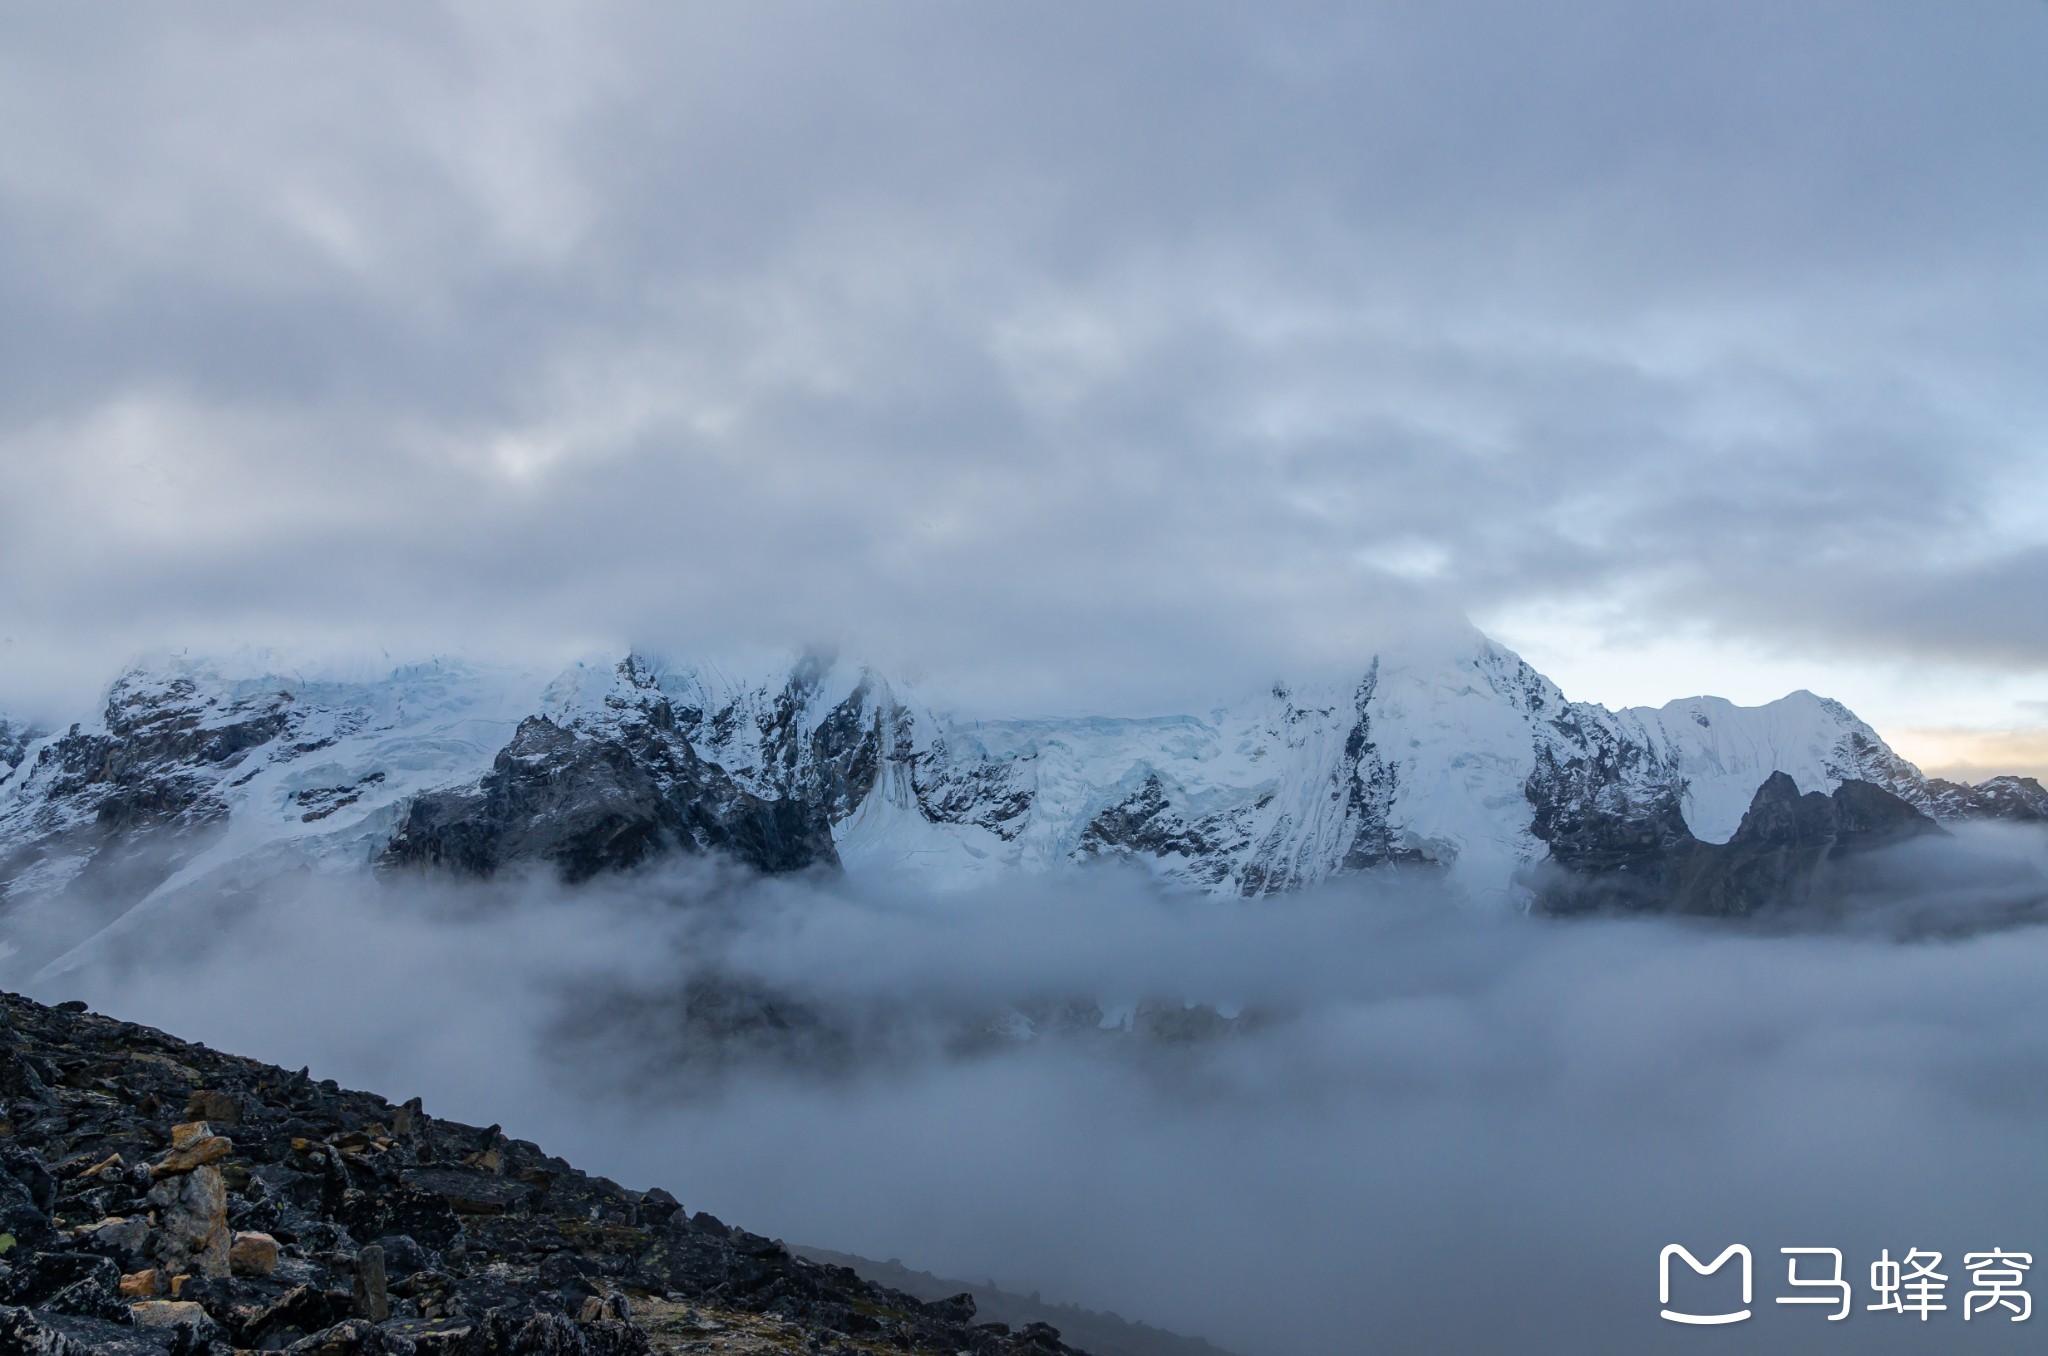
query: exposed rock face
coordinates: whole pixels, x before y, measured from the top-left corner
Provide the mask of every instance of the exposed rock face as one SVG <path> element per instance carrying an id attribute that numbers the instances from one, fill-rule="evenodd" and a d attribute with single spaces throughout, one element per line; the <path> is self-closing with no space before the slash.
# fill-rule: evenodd
<path id="1" fill-rule="evenodd" d="M 1277 788 L 1263 788 L 1207 813 L 1193 814 L 1184 788 L 1171 793 L 1159 774 L 1148 769 L 1136 789 L 1094 815 L 1081 834 L 1076 855 L 1187 863 L 1177 874 L 1207 887 L 1246 896 L 1274 894 L 1309 886 L 1331 875 L 1393 865 L 1443 865 L 1456 856 L 1451 844 L 1438 844 L 1436 857 L 1400 828 L 1395 804 L 1401 775 L 1375 744 L 1373 704 L 1380 677 L 1376 661 L 1344 703 L 1275 685 L 1261 735 L 1315 767 L 1319 775 L 1290 797 Z"/>
<path id="2" fill-rule="evenodd" d="M 37 732 L 25 722 L 15 721 L 0 714 L 0 775 L 18 766 L 22 760 L 30 743 L 37 737 Z"/>
<path id="3" fill-rule="evenodd" d="M 659 703 L 644 719 L 620 722 L 615 733 L 603 736 L 559 727 L 545 717 L 528 718 L 476 787 L 432 793 L 415 799 L 384 857 L 389 864 L 442 865 L 468 874 L 489 875 L 511 862 L 538 861 L 554 864 L 569 882 L 637 865 L 664 852 L 719 852 L 766 871 L 784 871 L 837 862 L 824 804 L 798 796 L 765 800 L 742 789 L 720 769 L 704 763 L 684 740 L 664 737 L 673 727 L 673 712 Z"/>
<path id="4" fill-rule="evenodd" d="M 16 809 L 0 840 L 0 889 L 12 896 L 45 862 L 78 863 L 71 877 L 84 892 L 142 894 L 203 849 L 231 812 L 219 787 L 253 750 L 273 740 L 290 725 L 291 697 L 279 692 L 262 692 L 224 701 L 219 694 L 203 693 L 191 679 L 130 673 L 111 688 L 98 730 L 74 726 L 64 736 L 40 743 L 29 766 L 21 766 L 27 747 L 17 751 L 10 787 L 34 778 L 40 793 L 30 805 Z"/>
<path id="5" fill-rule="evenodd" d="M 1635 741 L 1601 722 L 1587 720 L 1579 710 L 1569 706 L 1542 714 L 1551 738 L 1539 743 L 1524 794 L 1533 811 L 1531 833 L 1549 846 L 1550 858 L 1572 868 L 1599 867 L 1629 858 L 1649 846 L 1691 836 L 1681 807 L 1685 782 L 1669 758 L 1651 744 Z"/>
<path id="6" fill-rule="evenodd" d="M 1004 843 L 1016 842 L 1027 827 L 1035 799 L 1036 750 L 1021 752 L 1009 757 L 997 757 L 971 747 L 964 757 L 957 755 L 946 732 L 932 733 L 924 747 L 916 748 L 916 726 L 909 712 L 903 710 L 891 717 L 894 748 L 917 750 L 910 757 L 895 759 L 904 766 L 918 815 L 929 823 L 985 830 Z"/>
<path id="7" fill-rule="evenodd" d="M 835 702 L 820 703 L 826 660 L 806 656 L 779 690 L 719 702 L 692 688 L 665 689 L 657 672 L 630 655 L 610 670 L 566 676 L 543 699 L 550 712 L 521 721 L 513 738 L 474 785 L 426 793 L 413 800 L 381 860 L 392 865 L 442 865 L 470 874 L 489 874 L 510 863 L 551 862 L 569 881 L 631 867 L 668 852 L 718 853 L 764 871 L 779 872 L 838 863 L 831 827 L 868 796 L 880 767 L 880 715 L 868 677 Z"/>
<path id="8" fill-rule="evenodd" d="M 1864 883 L 1843 875 L 1842 865 L 1863 854 L 1945 832 L 1932 819 L 1890 792 L 1867 782 L 1845 781 L 1831 794 L 1801 793 L 1792 778 L 1777 772 L 1759 788 L 1737 832 L 1724 844 L 1702 843 L 1673 815 L 1549 822 L 1552 856 L 1542 879 L 1539 908 L 1558 914 L 1600 911 L 1652 912 L 1739 918 L 1836 902 L 1841 893 Z"/>
<path id="9" fill-rule="evenodd" d="M 1053 1328 L 975 1325 L 973 1300 L 957 1296 L 931 1304 L 794 1255 L 783 1244 L 682 1209 L 667 1191 L 636 1192 L 582 1173 L 531 1144 L 288 1072 L 183 1043 L 145 1028 L 0 994 L 0 1069 L 15 1073 L 5 1090 L 9 1134 L 0 1141 L 0 1208 L 13 1243 L 0 1253 L 0 1352 L 223 1356 L 232 1349 L 463 1356 L 615 1356 L 704 1348 L 704 1338 L 734 1336 L 733 1350 L 971 1353 L 975 1356 L 1070 1356 Z M 176 1149 L 172 1125 L 195 1085 L 236 1101 L 242 1114 L 227 1157 L 150 1183 L 148 1167 Z M 153 1278 L 120 1270 L 135 1240 L 115 1222 L 143 1219 L 154 1206 L 151 1250 L 161 1259 Z M 236 1229 L 233 1269 L 209 1265 L 215 1227 Z"/>
<path id="10" fill-rule="evenodd" d="M 1232 824 L 1226 815 L 1205 823 L 1191 823 L 1174 809 L 1158 776 L 1148 774 L 1138 789 L 1118 802 L 1102 809 L 1087 825 L 1080 838 L 1079 851 L 1086 856 L 1140 854 L 1158 857 L 1217 858 L 1223 842 L 1230 839 L 1243 847 L 1242 827 Z"/>
<path id="11" fill-rule="evenodd" d="M 2032 777 L 2000 776 L 1971 787 L 1943 779 L 1927 779 L 1928 797 L 1935 813 L 1950 819 L 1991 819 L 2022 823 L 2048 823 L 2048 789 Z"/>

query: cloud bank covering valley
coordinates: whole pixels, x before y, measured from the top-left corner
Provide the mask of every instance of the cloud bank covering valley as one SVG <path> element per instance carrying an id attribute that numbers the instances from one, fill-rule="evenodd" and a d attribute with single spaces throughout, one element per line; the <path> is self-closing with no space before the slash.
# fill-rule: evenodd
<path id="1" fill-rule="evenodd" d="M 1858 1289 L 1878 1248 L 2035 1249 L 2048 1192 L 2036 1155 L 2048 1061 L 2041 985 L 2048 931 L 2036 926 L 1903 941 L 1888 912 L 1771 932 L 1649 922 L 1549 922 L 1451 906 L 1425 884 L 1367 880 L 1252 905 L 1170 898 L 1117 871 L 959 896 L 687 869 L 562 890 L 537 880 L 470 886 L 322 884 L 184 913 L 32 989 L 398 1097 L 423 1094 L 430 1112 L 504 1127 L 632 1186 L 668 1185 L 690 1205 L 785 1237 L 1077 1302 L 1205 1335 L 1250 1356 L 1300 1356 L 1352 1348 L 1629 1352 L 1693 1348 L 1654 1313 L 1656 1252 L 1676 1240 L 1702 1255 L 1741 1240 L 1758 1255 L 1758 1318 L 1715 1339 L 1727 1351 L 1924 1351 L 1920 1325 L 1865 1312 L 1834 1326 L 1812 1310 L 1779 1309 L 1781 1246 L 1841 1246 Z M 2048 868 L 2040 832 L 1981 829 L 1961 846 L 1984 864 Z M 1969 1343 L 2007 1351 L 2029 1328 L 1972 1322 Z M 1917 897 L 1923 911 L 1964 921 L 1972 901 L 1934 891 Z"/>

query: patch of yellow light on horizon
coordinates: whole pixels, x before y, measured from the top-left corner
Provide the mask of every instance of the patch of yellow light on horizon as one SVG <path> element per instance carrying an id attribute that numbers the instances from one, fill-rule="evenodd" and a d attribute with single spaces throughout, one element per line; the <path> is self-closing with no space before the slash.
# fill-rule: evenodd
<path id="1" fill-rule="evenodd" d="M 1990 729 L 1966 727 L 1922 727 L 1900 730 L 1886 738 L 1894 750 L 1933 777 L 1971 783 L 2002 775 L 2030 776 L 2048 782 L 2048 727 Z"/>

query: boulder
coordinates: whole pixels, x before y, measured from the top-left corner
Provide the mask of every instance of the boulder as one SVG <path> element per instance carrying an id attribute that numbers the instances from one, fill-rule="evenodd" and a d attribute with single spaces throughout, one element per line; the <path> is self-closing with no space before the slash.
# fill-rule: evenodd
<path id="1" fill-rule="evenodd" d="M 390 1313 L 383 1248 L 373 1244 L 362 1249 L 356 1259 L 353 1293 L 353 1303 L 356 1314 L 373 1322 L 382 1322 Z"/>
<path id="2" fill-rule="evenodd" d="M 276 1270 L 279 1256 L 279 1245 L 271 1234 L 256 1231 L 234 1233 L 229 1250 L 230 1270 L 236 1275 L 268 1276 Z"/>
<path id="3" fill-rule="evenodd" d="M 231 1140 L 211 1134 L 206 1124 L 202 1122 L 178 1127 L 173 1132 L 171 1152 L 150 1167 L 152 1176 L 159 1179 L 185 1173 L 225 1158 L 231 1153 L 233 1146 Z"/>
<path id="4" fill-rule="evenodd" d="M 226 1186 L 219 1170 L 208 1163 L 184 1173 L 162 1178 L 150 1191 L 146 1200 L 157 1210 L 159 1226 L 154 1242 L 160 1269 L 173 1276 L 189 1272 L 215 1277 L 229 1274 L 230 1235 L 226 1215 Z"/>
<path id="5" fill-rule="evenodd" d="M 84 1227 L 73 1236 L 77 1246 L 113 1259 L 129 1272 L 145 1268 L 150 1249 L 151 1229 L 147 1218 L 137 1214 L 131 1217 L 109 1216 Z"/>
<path id="6" fill-rule="evenodd" d="M 217 1326 L 201 1305 L 192 1302 L 171 1300 L 145 1300 L 130 1305 L 127 1310 L 133 1322 L 138 1326 L 148 1328 L 184 1327 L 211 1337 Z"/>

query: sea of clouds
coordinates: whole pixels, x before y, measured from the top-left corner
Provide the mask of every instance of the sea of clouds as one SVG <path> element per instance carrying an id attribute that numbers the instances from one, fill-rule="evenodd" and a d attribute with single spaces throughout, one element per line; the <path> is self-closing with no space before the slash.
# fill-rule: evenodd
<path id="1" fill-rule="evenodd" d="M 882 880 L 756 879 L 697 864 L 570 890 L 538 878 L 467 885 L 304 876 L 232 904 L 188 904 L 28 988 L 400 1099 L 419 1093 L 432 1113 L 504 1128 L 631 1186 L 667 1185 L 689 1205 L 762 1232 L 1123 1313 L 1259 1356 L 1370 1350 L 1573 1352 L 2012 1350 L 2036 1325 L 1961 1315 L 1964 1251 L 2022 1249 L 2048 1263 L 2048 928 L 1961 926 L 1979 900 L 1916 884 L 1915 925 L 1757 929 L 1659 920 L 1553 921 L 1472 910 L 1419 881 L 1361 879 L 1277 901 L 1223 902 L 1170 897 L 1117 870 L 946 896 Z M 1739 1241 L 1756 1256 L 1755 1317 L 1730 1328 L 1681 1328 L 1658 1319 L 1657 1254 L 1676 1241 L 1704 1259 Z M 1926 1322 L 1867 1311 L 1869 1262 L 1915 1248 L 1942 1250 L 1951 1306 Z M 1857 1312 L 1836 1324 L 1818 1308 L 1780 1306 L 1788 1246 L 1843 1248 Z M 1983 831 L 1963 843 L 2002 868 L 2048 860 L 2048 836 Z M 1206 1036 L 1174 1037 L 1143 1017 L 1211 1004 Z M 1679 1277 L 1673 1303 L 1724 1309 L 1728 1286 Z"/>

